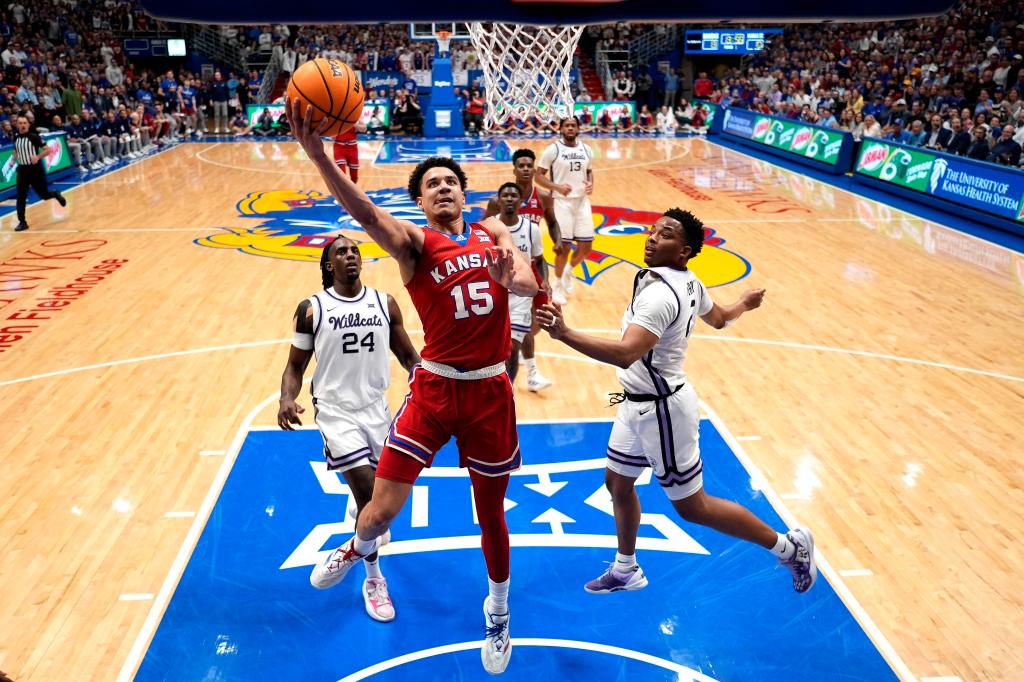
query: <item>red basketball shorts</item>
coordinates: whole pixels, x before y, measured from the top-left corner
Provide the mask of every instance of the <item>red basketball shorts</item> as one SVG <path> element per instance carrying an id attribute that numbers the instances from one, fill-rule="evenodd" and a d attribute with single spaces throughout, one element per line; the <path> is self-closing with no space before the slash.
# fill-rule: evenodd
<path id="1" fill-rule="evenodd" d="M 358 144 L 341 143 L 335 142 L 333 145 L 333 154 L 335 162 L 339 166 L 347 166 L 359 168 L 358 148 Z"/>
<path id="2" fill-rule="evenodd" d="M 379 459 L 376 476 L 388 480 L 413 484 L 423 467 L 431 466 L 435 453 L 454 435 L 459 453 L 459 466 L 481 475 L 494 477 L 506 475 L 521 466 L 512 386 L 506 373 L 480 380 L 461 380 L 445 378 L 416 366 L 410 379 L 410 390 L 396 415 Z"/>

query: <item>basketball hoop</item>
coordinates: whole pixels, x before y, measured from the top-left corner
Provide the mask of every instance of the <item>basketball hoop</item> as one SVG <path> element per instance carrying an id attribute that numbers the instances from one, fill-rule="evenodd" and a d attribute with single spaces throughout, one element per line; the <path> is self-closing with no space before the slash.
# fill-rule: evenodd
<path id="1" fill-rule="evenodd" d="M 439 30 L 434 34 L 439 47 L 439 55 L 444 55 L 449 53 L 449 46 L 451 38 L 451 31 Z"/>
<path id="2" fill-rule="evenodd" d="M 486 126 L 500 125 L 513 117 L 523 119 L 533 116 L 548 124 L 572 113 L 573 103 L 570 74 L 573 56 L 584 26 L 530 26 L 518 24 L 488 23 L 469 23 L 470 36 L 483 70 L 487 105 Z"/>

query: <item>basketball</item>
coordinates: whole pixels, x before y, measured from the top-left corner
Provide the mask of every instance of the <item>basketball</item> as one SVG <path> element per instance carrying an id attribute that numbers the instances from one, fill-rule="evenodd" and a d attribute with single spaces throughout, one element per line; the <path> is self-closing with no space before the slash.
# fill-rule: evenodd
<path id="1" fill-rule="evenodd" d="M 317 58 L 300 65 L 294 72 L 288 84 L 286 94 L 289 99 L 299 99 L 304 104 L 300 108 L 301 114 L 305 117 L 306 107 L 313 107 L 312 124 L 314 131 L 326 117 L 331 124 L 321 133 L 325 136 L 334 136 L 348 130 L 360 120 L 365 94 L 358 78 L 348 64 L 335 59 Z"/>

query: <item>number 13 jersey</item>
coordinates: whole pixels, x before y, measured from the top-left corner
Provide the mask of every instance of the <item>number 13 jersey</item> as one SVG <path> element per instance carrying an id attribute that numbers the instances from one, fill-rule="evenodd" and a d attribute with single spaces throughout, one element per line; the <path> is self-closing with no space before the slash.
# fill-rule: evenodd
<path id="1" fill-rule="evenodd" d="M 317 362 L 312 381 L 311 391 L 316 400 L 347 409 L 358 409 L 382 399 L 390 381 L 390 322 L 387 305 L 387 295 L 363 285 L 361 292 L 353 298 L 341 297 L 332 287 L 309 297 L 313 312 L 314 346 Z"/>
<path id="2" fill-rule="evenodd" d="M 414 275 L 406 285 L 424 330 L 424 346 L 420 355 L 426 360 L 447 365 L 462 371 L 475 370 L 505 362 L 511 354 L 510 326 L 507 289 L 491 278 L 484 264 L 485 250 L 495 246 L 493 236 L 479 224 L 468 224 L 462 235 L 449 235 L 424 227 L 424 243 Z"/>

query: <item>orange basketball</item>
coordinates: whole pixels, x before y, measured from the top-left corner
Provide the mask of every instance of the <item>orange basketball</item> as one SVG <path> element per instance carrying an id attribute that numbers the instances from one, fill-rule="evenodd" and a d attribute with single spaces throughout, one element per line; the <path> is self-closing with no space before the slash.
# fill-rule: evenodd
<path id="1" fill-rule="evenodd" d="M 297 68 L 290 79 L 286 93 L 289 100 L 298 99 L 303 103 L 300 107 L 301 115 L 305 115 L 307 107 L 313 107 L 312 126 L 315 130 L 324 118 L 329 119 L 330 124 L 322 133 L 326 136 L 334 136 L 348 130 L 359 121 L 364 103 L 365 93 L 355 73 L 346 63 L 335 59 L 317 58 L 305 63 Z"/>

